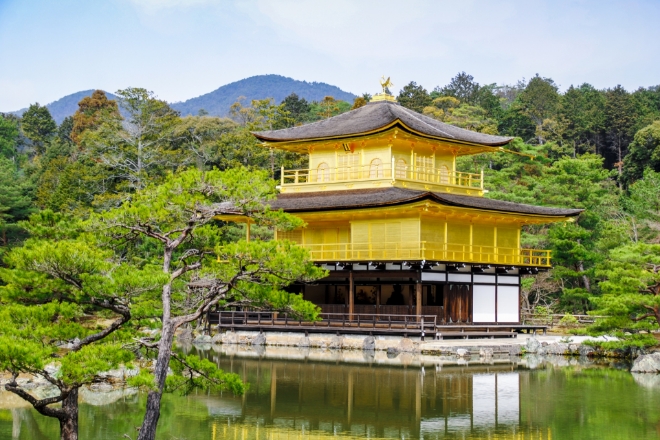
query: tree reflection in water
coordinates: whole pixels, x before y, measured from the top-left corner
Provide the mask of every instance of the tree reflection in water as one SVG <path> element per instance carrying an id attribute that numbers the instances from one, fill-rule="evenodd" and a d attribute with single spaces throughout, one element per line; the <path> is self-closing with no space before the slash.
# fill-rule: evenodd
<path id="1" fill-rule="evenodd" d="M 540 358 L 496 360 L 489 364 L 468 365 L 465 361 L 402 354 L 392 359 L 382 352 L 375 353 L 303 350 L 272 347 L 255 349 L 233 346 L 199 352 L 227 370 L 240 374 L 251 386 L 244 397 L 198 393 L 189 396 L 165 395 L 158 433 L 158 439 L 218 440 L 359 438 L 434 439 L 577 439 L 660 438 L 660 384 L 632 377 L 627 371 L 605 368 L 574 359 L 557 358 L 550 363 Z M 97 398 L 81 405 L 80 438 L 100 440 L 123 438 L 124 433 L 135 438 L 135 429 L 141 422 L 145 403 L 144 394 L 116 393 L 120 398 Z M 58 426 L 28 408 L 13 406 L 4 393 L 0 392 L 0 439 L 57 439 Z"/>

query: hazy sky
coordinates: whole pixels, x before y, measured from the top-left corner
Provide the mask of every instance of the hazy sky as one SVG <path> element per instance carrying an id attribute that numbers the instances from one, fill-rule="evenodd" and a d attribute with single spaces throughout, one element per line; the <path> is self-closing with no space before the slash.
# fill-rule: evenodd
<path id="1" fill-rule="evenodd" d="M 95 88 L 111 91 L 130 86 L 146 87 L 168 101 L 183 100 L 212 91 L 222 85 L 253 75 L 275 73 L 301 80 L 326 82 L 356 94 L 378 92 L 378 78 L 383 74 L 391 76 L 396 90 L 413 80 L 429 89 L 445 84 L 459 71 L 469 72 L 481 83 L 512 83 L 535 74 L 553 78 L 561 87 L 588 82 L 601 89 L 621 84 L 629 89 L 660 84 L 660 0 L 572 0 L 451 0 L 234 0 L 0 0 L 0 111 L 16 110 L 36 101 L 45 104 L 76 91 Z"/>

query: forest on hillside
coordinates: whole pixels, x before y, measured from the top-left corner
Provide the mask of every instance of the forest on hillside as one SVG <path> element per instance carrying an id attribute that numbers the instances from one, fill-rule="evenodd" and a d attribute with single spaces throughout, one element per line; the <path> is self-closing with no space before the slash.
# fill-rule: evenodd
<path id="1" fill-rule="evenodd" d="M 617 330 L 632 333 L 658 327 L 660 317 L 660 86 L 629 91 L 618 85 L 601 91 L 586 83 L 561 92 L 552 79 L 537 76 L 513 85 L 480 84 L 463 71 L 446 84 L 429 91 L 412 81 L 401 89 L 397 97 L 399 104 L 443 122 L 479 132 L 515 137 L 507 151 L 460 159 L 459 171 L 485 171 L 488 197 L 530 204 L 586 209 L 575 223 L 526 227 L 523 248 L 552 249 L 554 269 L 524 280 L 523 309 L 530 313 L 595 313 L 609 318 L 598 321 L 591 331 L 609 332 Z M 37 215 L 84 218 L 130 203 L 138 193 L 186 169 L 230 171 L 239 167 L 266 172 L 276 179 L 280 168 L 306 168 L 305 157 L 264 148 L 250 133 L 257 130 L 285 128 L 330 117 L 366 104 L 372 97 L 366 93 L 350 103 L 329 97 L 313 103 L 292 94 L 278 103 L 270 99 L 235 102 L 228 118 L 211 117 L 202 110 L 196 116 L 183 116 L 145 89 L 131 88 L 116 92 L 117 100 L 109 100 L 101 90 L 80 101 L 77 113 L 57 125 L 45 107 L 34 104 L 20 117 L 0 114 L 0 259 L 29 240 L 35 228 L 27 223 Z M 227 229 L 225 240 L 237 240 L 238 232 Z M 266 227 L 253 234 L 268 237 Z"/>

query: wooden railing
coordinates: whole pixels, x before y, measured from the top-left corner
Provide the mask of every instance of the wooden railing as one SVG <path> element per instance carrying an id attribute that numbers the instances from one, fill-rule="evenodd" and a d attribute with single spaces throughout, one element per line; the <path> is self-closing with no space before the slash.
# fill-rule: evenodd
<path id="1" fill-rule="evenodd" d="M 306 321 L 286 313 L 247 311 L 223 311 L 221 312 L 208 312 L 207 317 L 208 325 L 216 325 L 226 328 L 251 329 L 262 329 L 267 328 L 294 331 L 294 330 L 324 332 L 369 332 L 386 333 L 435 334 L 437 315 L 415 315 L 359 313 L 319 313 L 320 321 Z"/>
<path id="2" fill-rule="evenodd" d="M 479 174 L 460 172 L 443 169 L 426 167 L 422 168 L 396 167 L 391 164 L 385 164 L 375 165 L 371 164 L 345 167 L 287 170 L 281 169 L 280 185 L 285 186 L 341 182 L 362 181 L 386 179 L 445 185 L 476 189 L 483 189 L 483 172 Z"/>
<path id="3" fill-rule="evenodd" d="M 521 313 L 522 322 L 530 324 L 536 324 L 545 325 L 552 327 L 560 326 L 560 321 L 567 315 L 563 314 L 547 314 Z M 587 315 L 574 314 L 572 315 L 576 320 L 577 324 L 584 326 L 594 324 L 597 319 L 607 318 L 607 316 Z"/>
<path id="4" fill-rule="evenodd" d="M 379 305 L 371 304 L 367 305 L 363 304 L 354 304 L 354 313 L 366 315 L 386 316 L 391 315 L 405 315 L 416 316 L 417 309 L 415 305 L 393 305 L 383 304 Z M 436 323 L 444 323 L 447 319 L 443 306 L 422 306 L 421 314 L 425 316 L 436 316 Z M 343 314 L 347 314 L 349 309 L 348 304 L 317 304 L 321 309 L 322 313 Z"/>
<path id="5" fill-rule="evenodd" d="M 421 241 L 422 242 L 394 242 L 306 244 L 302 246 L 309 250 L 312 261 L 386 261 L 417 260 L 459 262 L 524 266 L 551 267 L 551 251 L 488 246 L 470 245 Z"/>

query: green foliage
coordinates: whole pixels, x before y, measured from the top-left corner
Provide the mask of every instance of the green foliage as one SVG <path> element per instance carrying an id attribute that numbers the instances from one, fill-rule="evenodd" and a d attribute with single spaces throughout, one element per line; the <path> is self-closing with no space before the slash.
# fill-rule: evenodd
<path id="1" fill-rule="evenodd" d="M 567 313 L 559 320 L 559 325 L 562 327 L 568 328 L 572 328 L 578 326 L 579 324 L 578 320 L 572 314 L 568 313 Z"/>
<path id="2" fill-rule="evenodd" d="M 538 126 L 546 119 L 553 117 L 558 108 L 559 100 L 558 87 L 551 78 L 541 78 L 538 74 L 530 80 L 525 88 L 520 94 L 518 99 L 523 110 Z"/>
<path id="3" fill-rule="evenodd" d="M 578 87 L 571 86 L 560 98 L 559 119 L 563 125 L 563 139 L 572 146 L 573 156 L 590 152 L 594 153 L 602 143 L 598 136 L 604 129 L 605 118 L 603 110 L 605 101 L 605 96 L 591 85 L 585 83 Z"/>
<path id="4" fill-rule="evenodd" d="M 660 173 L 647 169 L 644 173 L 643 178 L 637 181 L 629 187 L 628 196 L 623 198 L 622 202 L 626 210 L 631 216 L 631 222 L 635 228 L 635 242 L 639 239 L 649 242 L 657 242 L 660 232 L 660 199 L 657 194 L 660 194 Z"/>
<path id="5" fill-rule="evenodd" d="M 69 145 L 73 144 L 74 142 L 72 138 L 72 132 L 74 125 L 74 121 L 73 117 L 66 117 L 58 127 L 57 137 L 61 143 Z"/>
<path id="6" fill-rule="evenodd" d="M 88 131 L 81 142 L 88 150 L 88 154 L 113 173 L 116 192 L 131 192 L 144 188 L 148 182 L 161 180 L 167 167 L 176 166 L 180 159 L 180 151 L 173 148 L 173 131 L 180 119 L 177 112 L 171 109 L 167 103 L 156 98 L 153 93 L 142 88 L 131 88 L 118 91 L 119 105 L 126 115 L 125 119 L 113 111 L 102 112 L 98 117 L 99 129 Z M 100 203 L 111 203 L 117 196 L 106 193 L 106 198 L 111 200 Z"/>
<path id="7" fill-rule="evenodd" d="M 276 128 L 285 128 L 305 123 L 308 119 L 311 111 L 311 106 L 304 98 L 300 98 L 296 93 L 290 93 L 281 103 L 283 112 L 287 113 L 290 119 L 285 122 Z"/>
<path id="8" fill-rule="evenodd" d="M 627 151 L 628 145 L 634 133 L 635 119 L 635 111 L 633 102 L 629 93 L 622 86 L 618 85 L 610 90 L 609 88 L 605 93 L 605 104 L 604 108 L 605 122 L 605 132 L 609 142 L 609 148 L 615 153 L 616 165 L 620 170 Z"/>
<path id="9" fill-rule="evenodd" d="M 5 118 L 4 115 L 0 114 L 0 157 L 8 158 L 9 159 L 15 157 L 17 153 L 17 142 L 19 133 L 18 124 L 14 121 Z"/>
<path id="10" fill-rule="evenodd" d="M 350 104 L 344 101 L 339 101 L 331 96 L 326 96 L 322 101 L 314 101 L 310 106 L 310 120 L 313 121 L 330 118 L 350 110 L 351 106 Z"/>
<path id="11" fill-rule="evenodd" d="M 494 120 L 489 118 L 485 109 L 465 103 L 461 103 L 458 99 L 453 97 L 441 96 L 433 100 L 431 105 L 424 108 L 423 113 L 428 116 L 459 127 L 474 131 L 491 134 L 497 134 L 497 126 Z"/>
<path id="12" fill-rule="evenodd" d="M 583 342 L 583 344 L 605 351 L 622 351 L 629 354 L 631 349 L 645 349 L 658 345 L 658 340 L 650 334 L 633 334 L 627 335 L 622 332 L 616 332 L 612 335 L 617 339 L 607 341 L 590 339 Z"/>
<path id="13" fill-rule="evenodd" d="M 243 383 L 238 374 L 225 372 L 219 368 L 216 364 L 206 359 L 203 359 L 195 355 L 181 356 L 183 357 L 176 356 L 170 364 L 174 374 L 168 376 L 165 389 L 169 392 L 178 392 L 185 395 L 195 390 L 216 391 L 230 391 L 237 395 L 241 395 L 245 393 L 247 385 Z"/>
<path id="14" fill-rule="evenodd" d="M 601 279 L 599 286 L 603 293 L 601 298 L 592 298 L 597 308 L 593 313 L 609 317 L 599 320 L 593 327 L 593 331 L 609 331 L 615 329 L 656 329 L 660 323 L 660 245 L 656 244 L 637 243 L 619 247 L 610 251 L 607 259 L 600 263 L 596 270 L 596 275 Z"/>
<path id="15" fill-rule="evenodd" d="M 0 258 L 4 249 L 21 238 L 21 230 L 17 223 L 19 221 L 27 218 L 29 214 L 33 211 L 32 201 L 29 195 L 29 184 L 17 169 L 15 162 L 0 155 Z"/>
<path id="16" fill-rule="evenodd" d="M 637 180 L 642 178 L 646 168 L 650 168 L 656 172 L 660 172 L 660 120 L 654 122 L 650 125 L 639 130 L 635 135 L 632 143 L 628 146 L 629 152 L 625 157 L 623 164 L 622 178 L 626 183 L 630 184 Z"/>
<path id="17" fill-rule="evenodd" d="M 429 106 L 431 103 L 431 97 L 424 87 L 416 84 L 416 82 L 412 81 L 402 88 L 397 97 L 399 104 L 405 107 L 420 113 L 422 113 L 425 107 Z"/>
<path id="18" fill-rule="evenodd" d="M 35 103 L 29 106 L 28 110 L 23 114 L 22 118 L 21 127 L 23 132 L 32 142 L 37 154 L 44 154 L 46 146 L 52 137 L 56 135 L 57 131 L 57 125 L 53 119 L 47 107 Z"/>

